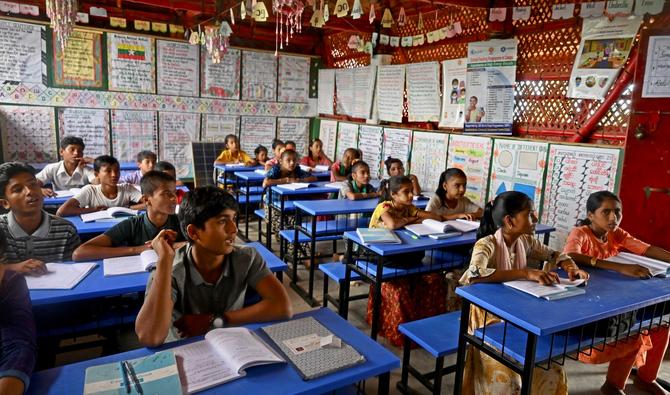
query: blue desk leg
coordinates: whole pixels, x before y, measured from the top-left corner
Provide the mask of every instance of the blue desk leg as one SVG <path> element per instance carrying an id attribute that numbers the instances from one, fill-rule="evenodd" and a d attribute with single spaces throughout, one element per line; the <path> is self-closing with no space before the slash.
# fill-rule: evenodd
<path id="1" fill-rule="evenodd" d="M 463 298 L 462 302 L 460 324 L 458 339 L 458 349 L 456 365 L 456 372 L 454 386 L 454 395 L 459 395 L 462 393 L 462 389 L 467 341 L 465 336 L 468 332 L 468 328 L 471 304 L 467 299 Z"/>
<path id="2" fill-rule="evenodd" d="M 345 261 L 346 266 L 345 269 L 345 273 L 344 282 L 340 286 L 339 315 L 346 320 L 348 316 L 348 307 L 350 287 L 351 273 L 351 268 L 353 264 L 353 259 L 352 255 L 353 249 L 353 241 L 349 239 L 346 240 Z"/>
<path id="3" fill-rule="evenodd" d="M 247 203 L 245 206 L 245 237 L 248 242 L 249 238 L 248 240 L 249 230 L 249 207 L 250 193 L 250 189 L 249 180 L 247 179 L 245 185 L 246 183 L 245 187 Z M 259 231 L 260 233 L 260 229 L 259 227 Z"/>
<path id="4" fill-rule="evenodd" d="M 313 307 L 317 305 L 313 297 L 313 296 L 315 269 L 316 264 L 315 260 L 316 250 L 316 234 L 317 216 L 312 216 L 311 230 L 310 239 L 310 261 L 309 276 L 308 293 L 309 303 L 311 303 Z M 298 228 L 298 223 L 296 223 L 296 228 Z M 296 215 L 298 210 L 296 208 Z"/>
<path id="5" fill-rule="evenodd" d="M 543 241 L 545 245 L 549 245 L 550 237 L 550 233 L 545 233 L 543 239 Z"/>
<path id="6" fill-rule="evenodd" d="M 268 199 L 268 202 L 266 206 L 267 210 L 266 211 L 267 224 L 266 225 L 266 246 L 268 250 L 272 251 L 271 243 L 272 237 L 272 223 L 271 225 L 272 219 L 272 188 L 268 187 L 266 190 L 266 195 Z"/>
<path id="7" fill-rule="evenodd" d="M 383 280 L 383 269 L 384 259 L 382 256 L 378 256 L 377 262 L 376 278 L 375 276 L 374 291 L 373 312 L 371 330 L 371 338 L 375 341 L 377 338 L 377 334 L 379 329 L 379 325 L 381 309 L 382 288 Z"/>
<path id="8" fill-rule="evenodd" d="M 522 382 L 521 395 L 530 395 L 531 391 L 533 371 L 535 367 L 535 358 L 537 342 L 537 336 L 531 333 L 527 333 L 528 337 L 527 338 L 524 366 L 523 371 Z"/>
<path id="9" fill-rule="evenodd" d="M 299 237 L 299 229 L 297 225 L 294 230 L 294 236 L 292 256 L 292 260 L 293 266 L 292 270 L 293 274 L 291 281 L 292 285 L 297 283 L 298 279 L 298 243 L 297 241 Z M 298 221 L 300 216 L 299 213 L 300 209 L 296 209 L 296 221 Z"/>
<path id="10" fill-rule="evenodd" d="M 378 383 L 378 394 L 380 395 L 384 395 L 389 394 L 390 380 L 390 372 L 387 372 L 380 375 L 379 374 Z"/>

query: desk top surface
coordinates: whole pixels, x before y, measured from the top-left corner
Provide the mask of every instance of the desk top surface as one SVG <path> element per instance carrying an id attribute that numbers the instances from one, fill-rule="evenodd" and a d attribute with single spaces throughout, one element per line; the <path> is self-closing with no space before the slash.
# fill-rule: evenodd
<path id="1" fill-rule="evenodd" d="M 265 179 L 265 174 L 261 174 L 254 171 L 236 171 L 234 174 L 236 177 L 242 180 L 251 182 L 256 181 L 261 181 Z M 330 172 L 315 172 L 310 174 L 320 180 L 325 181 L 330 179 Z"/>
<path id="2" fill-rule="evenodd" d="M 255 170 L 264 168 L 264 166 L 254 165 L 256 166 L 247 166 L 243 164 L 214 164 L 215 169 L 223 171 L 224 173 L 233 172 L 252 172 Z"/>
<path id="3" fill-rule="evenodd" d="M 325 185 L 329 183 L 326 181 L 322 181 L 318 182 L 311 182 L 309 187 L 295 190 L 288 189 L 284 188 L 280 185 L 276 185 L 271 187 L 272 193 L 281 196 L 295 196 L 302 195 L 321 194 L 338 193 L 340 189 L 328 186 Z"/>
<path id="4" fill-rule="evenodd" d="M 341 214 L 364 213 L 373 212 L 376 207 L 379 203 L 378 199 L 363 199 L 359 200 L 339 199 L 295 201 L 294 206 L 300 209 L 310 215 L 334 215 Z M 416 207 L 423 209 L 427 206 L 428 199 L 420 199 L 413 202 Z"/>

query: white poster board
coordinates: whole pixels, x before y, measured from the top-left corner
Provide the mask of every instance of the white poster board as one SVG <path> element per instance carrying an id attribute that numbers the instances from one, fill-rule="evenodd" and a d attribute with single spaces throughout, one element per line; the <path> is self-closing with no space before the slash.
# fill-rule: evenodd
<path id="1" fill-rule="evenodd" d="M 426 62 L 422 63 L 412 63 L 407 65 L 407 89 L 408 111 L 408 118 L 410 122 L 431 122 L 440 120 L 440 94 L 439 90 L 440 70 L 440 64 L 437 62 Z"/>
<path id="2" fill-rule="evenodd" d="M 56 138 L 56 129 L 54 108 L 50 107 L 20 106 L 9 106 L 1 105 L 0 110 L 0 127 L 2 137 L 3 157 L 4 162 L 17 161 L 33 163 L 43 163 L 56 162 L 58 158 Z"/>
<path id="3" fill-rule="evenodd" d="M 358 138 L 359 126 L 358 124 L 339 122 L 338 126 L 336 158 L 339 160 L 342 158 L 344 153 L 347 148 L 358 148 Z"/>
<path id="4" fill-rule="evenodd" d="M 642 92 L 642 97 L 670 97 L 670 36 L 650 36 L 649 39 Z"/>
<path id="5" fill-rule="evenodd" d="M 63 108 L 58 108 L 58 116 L 59 132 L 61 139 L 66 136 L 76 136 L 83 139 L 85 146 L 85 156 L 94 158 L 101 155 L 108 155 L 111 153 L 110 134 L 110 121 L 109 110 L 103 109 Z"/>
<path id="6" fill-rule="evenodd" d="M 251 51 L 243 51 L 242 82 L 242 99 L 254 101 L 276 101 L 277 95 L 277 59 L 272 53 Z"/>
<path id="7" fill-rule="evenodd" d="M 159 115 L 160 145 L 160 159 L 168 161 L 174 165 L 176 169 L 176 177 L 179 179 L 189 179 L 194 178 L 193 162 L 191 144 L 192 141 L 197 141 L 200 128 L 200 114 L 190 113 L 160 112 Z"/>
<path id="8" fill-rule="evenodd" d="M 405 65 L 391 65 L 389 66 L 379 66 L 377 76 L 377 106 L 379 121 L 402 122 L 403 101 L 405 82 Z"/>
<path id="9" fill-rule="evenodd" d="M 374 90 L 376 77 L 376 66 L 367 66 L 353 69 L 354 76 L 353 85 L 354 89 L 352 117 L 357 118 L 369 119 L 371 116 L 374 94 Z"/>
<path id="10" fill-rule="evenodd" d="M 0 51 L 3 53 L 0 57 L 0 81 L 10 81 L 39 84 L 44 84 L 46 76 L 46 66 L 42 62 L 42 47 L 44 44 L 46 50 L 46 43 L 43 42 L 42 35 L 45 31 L 45 26 L 13 22 L 5 20 L 0 20 Z"/>
<path id="11" fill-rule="evenodd" d="M 321 119 L 319 129 L 319 138 L 323 144 L 323 150 L 326 154 L 333 162 L 339 159 L 335 157 L 337 137 L 337 126 L 338 122 L 333 120 Z"/>
<path id="12" fill-rule="evenodd" d="M 239 137 L 239 131 L 240 117 L 231 115 L 209 114 L 203 114 L 202 141 L 217 142 L 225 142 L 225 136 L 232 134 Z"/>
<path id="13" fill-rule="evenodd" d="M 410 162 L 409 171 L 417 177 L 421 186 L 424 191 L 435 191 L 439 183 L 439 179 L 441 174 L 446 168 L 449 134 L 443 133 L 424 132 L 414 131 L 412 141 L 412 148 Z"/>
<path id="14" fill-rule="evenodd" d="M 198 46 L 192 45 L 183 42 L 158 40 L 156 41 L 157 63 L 157 94 L 164 95 L 188 96 L 197 97 L 199 90 L 199 55 Z"/>
<path id="15" fill-rule="evenodd" d="M 146 93 L 155 93 L 156 75 L 155 70 L 154 39 L 142 36 L 136 36 L 114 33 L 107 33 L 107 37 L 108 55 L 107 59 L 108 65 L 108 83 L 110 91 L 116 91 Z"/>
<path id="16" fill-rule="evenodd" d="M 241 50 L 229 48 L 219 63 L 213 63 L 206 50 L 201 51 L 201 95 L 204 97 L 210 97 L 223 98 L 237 100 L 240 98 L 241 55 Z"/>
<path id="17" fill-rule="evenodd" d="M 121 162 L 135 162 L 137 154 L 143 150 L 149 150 L 155 153 L 157 152 L 157 113 L 153 111 L 119 110 L 112 110 L 112 141 L 113 155 Z"/>
<path id="18" fill-rule="evenodd" d="M 466 86 L 467 62 L 467 57 L 458 59 L 446 60 L 442 62 L 443 87 L 442 106 L 439 127 L 459 128 L 463 128 L 464 124 L 464 114 L 466 99 Z"/>
<path id="19" fill-rule="evenodd" d="M 321 114 L 333 115 L 334 111 L 335 89 L 335 69 L 321 69 L 318 73 L 318 113 Z"/>
<path id="20" fill-rule="evenodd" d="M 412 137 L 412 130 L 401 129 L 384 128 L 383 157 L 383 161 L 391 157 L 400 159 L 407 170 L 410 168 L 408 162 L 410 153 Z M 386 173 L 384 177 L 388 176 Z"/>
<path id="21" fill-rule="evenodd" d="M 285 142 L 290 140 L 295 142 L 297 151 L 300 156 L 308 155 L 309 133 L 309 118 L 278 118 L 277 122 L 278 136 L 277 138 Z M 271 150 L 271 141 L 262 145 L 266 146 L 270 152 Z"/>
<path id="22" fill-rule="evenodd" d="M 467 184 L 465 196 L 473 202 L 483 208 L 486 202 L 488 188 L 493 140 L 487 137 L 460 135 L 455 135 L 451 134 L 450 139 L 447 160 L 447 168 L 458 168 L 465 172 L 467 179 Z"/>
<path id="23" fill-rule="evenodd" d="M 370 175 L 371 179 L 380 179 L 383 174 L 381 170 L 382 166 L 383 142 L 383 128 L 379 126 L 365 125 L 360 125 L 358 142 L 359 146 L 363 148 L 363 159 L 370 167 Z"/>
<path id="24" fill-rule="evenodd" d="M 280 55 L 278 65 L 279 82 L 278 89 L 278 101 L 285 102 L 307 102 L 309 97 L 310 69 L 310 58 L 296 56 Z"/>
<path id="25" fill-rule="evenodd" d="M 336 69 L 335 73 L 336 87 L 336 95 L 337 99 L 336 106 L 336 113 L 339 115 L 347 115 L 351 116 L 353 114 L 354 102 L 354 69 Z"/>
<path id="26" fill-rule="evenodd" d="M 253 157 L 253 152 L 258 145 L 263 145 L 267 147 L 271 145 L 272 141 L 276 136 L 276 117 L 244 116 L 241 117 L 240 136 L 240 142 L 242 150 L 246 152 L 249 156 Z"/>

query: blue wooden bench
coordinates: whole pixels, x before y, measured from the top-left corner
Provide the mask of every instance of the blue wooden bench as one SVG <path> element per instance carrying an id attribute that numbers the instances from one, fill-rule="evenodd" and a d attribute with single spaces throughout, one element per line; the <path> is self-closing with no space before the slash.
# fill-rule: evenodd
<path id="1" fill-rule="evenodd" d="M 343 300 L 344 288 L 350 284 L 345 284 L 345 272 L 346 266 L 340 262 L 323 263 L 319 265 L 319 270 L 324 273 L 323 284 L 323 307 L 327 307 L 328 301 L 339 310 L 340 303 Z M 337 299 L 328 294 L 329 283 L 329 279 L 337 282 L 339 286 L 339 295 Z M 361 294 L 349 298 L 349 300 L 367 299 L 369 294 Z M 356 281 L 361 279 L 361 275 L 352 271 L 350 281 Z"/>

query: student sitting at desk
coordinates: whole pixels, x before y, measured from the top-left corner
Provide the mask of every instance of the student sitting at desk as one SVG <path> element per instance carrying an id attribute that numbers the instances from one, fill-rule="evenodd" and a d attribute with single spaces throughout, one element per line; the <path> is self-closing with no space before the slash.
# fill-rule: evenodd
<path id="1" fill-rule="evenodd" d="M 644 279 L 652 277 L 649 270 L 643 266 L 618 263 L 606 260 L 620 252 L 625 251 L 670 263 L 670 252 L 659 247 L 650 245 L 635 238 L 619 227 L 622 217 L 622 209 L 619 197 L 608 191 L 600 191 L 591 194 L 586 202 L 587 218 L 578 222 L 578 226 L 572 230 L 568 238 L 564 251 L 580 264 L 619 272 L 625 275 Z M 656 381 L 668 344 L 670 332 L 667 326 L 660 326 L 659 330 L 653 330 L 639 336 L 633 336 L 628 341 L 618 342 L 615 347 L 605 347 L 602 352 L 594 348 L 589 355 L 580 353 L 579 360 L 585 363 L 596 364 L 609 362 L 606 380 L 601 389 L 602 394 L 622 394 L 629 376 L 634 365 L 638 366 L 638 371 L 633 384 L 639 389 L 654 394 L 668 394 Z M 621 326 L 632 323 L 626 316 L 620 317 L 620 326 L 622 332 L 629 330 Z"/>
<path id="2" fill-rule="evenodd" d="M 348 179 L 341 188 L 339 194 L 340 199 L 358 200 L 363 199 L 377 198 L 381 195 L 373 186 L 369 184 L 370 178 L 370 169 L 368 164 L 362 161 L 357 161 L 352 167 Z"/>
<path id="3" fill-rule="evenodd" d="M 149 280 L 143 305 L 138 315 L 135 326 L 136 333 L 141 343 L 147 346 L 156 346 L 175 338 L 175 328 L 183 337 L 203 335 L 210 329 L 253 322 L 289 319 L 292 315 L 291 305 L 284 287 L 270 271 L 259 253 L 251 247 L 234 245 L 237 232 L 235 221 L 238 214 L 238 205 L 234 197 L 226 191 L 211 186 L 195 189 L 186 196 L 178 214 L 181 224 L 189 243 L 176 251 L 173 246 L 177 236 L 174 231 L 162 230 L 152 242 L 152 246 L 159 256 L 159 260 Z M 247 307 L 243 307 L 247 286 L 254 288 L 262 298 L 260 302 Z"/>
<path id="4" fill-rule="evenodd" d="M 121 176 L 119 182 L 122 183 L 127 183 L 135 185 L 139 185 L 142 177 L 148 172 L 154 169 L 154 167 L 157 161 L 157 155 L 151 151 L 147 150 L 143 150 L 137 154 L 136 159 L 137 165 L 139 169 L 137 170 Z"/>
<path id="5" fill-rule="evenodd" d="M 52 188 L 42 188 L 43 195 L 49 197 L 55 196 L 54 190 L 67 190 L 71 188 L 79 188 L 90 183 L 96 183 L 94 171 L 86 165 L 93 162 L 92 158 L 84 157 L 85 144 L 81 138 L 73 136 L 65 136 L 60 143 L 60 154 L 63 159 L 59 162 L 46 165 L 36 176 L 42 187 L 50 183 Z"/>
<path id="6" fill-rule="evenodd" d="M 151 248 L 150 242 L 161 230 L 166 229 L 174 231 L 176 235 L 176 242 L 184 244 L 184 240 L 178 218 L 175 212 L 176 204 L 176 192 L 175 179 L 168 174 L 158 171 L 148 171 L 141 180 L 142 199 L 146 202 L 146 213 L 128 218 L 109 229 L 104 233 L 86 242 L 76 249 L 72 258 L 77 261 L 92 260 L 131 255 L 137 255 Z"/>
<path id="7" fill-rule="evenodd" d="M 297 148 L 297 146 L 295 142 L 291 140 L 287 140 L 286 142 L 285 140 L 285 149 L 287 150 L 291 150 L 295 151 L 298 155 L 299 158 L 301 154 L 302 153 L 298 153 Z"/>
<path id="8" fill-rule="evenodd" d="M 263 187 L 266 188 L 277 185 L 300 182 L 304 182 L 308 183 L 317 181 L 317 178 L 301 169 L 298 165 L 297 153 L 292 150 L 285 150 L 281 153 L 279 164 L 274 166 L 267 172 L 263 183 Z"/>
<path id="9" fill-rule="evenodd" d="M 322 141 L 318 138 L 311 141 L 309 147 L 309 154 L 300 159 L 300 164 L 306 166 L 313 168 L 318 165 L 326 166 L 330 167 L 332 164 L 332 162 L 322 150 L 323 146 Z"/>
<path id="10" fill-rule="evenodd" d="M 265 146 L 261 145 L 258 145 L 254 151 L 256 163 L 261 166 L 265 166 L 266 163 L 268 159 L 268 150 Z"/>
<path id="11" fill-rule="evenodd" d="M 0 394 L 7 395 L 22 395 L 28 387 L 37 356 L 36 331 L 29 292 L 24 277 L 17 273 L 6 269 L 7 265 L 0 265 Z M 4 253 L 5 241 L 4 233 L 0 233 L 0 254 Z"/>
<path id="12" fill-rule="evenodd" d="M 6 236 L 6 247 L 0 258 L 0 262 L 7 264 L 8 269 L 24 274 L 39 275 L 45 272 L 46 268 L 44 263 L 66 261 L 71 260 L 72 254 L 80 242 L 76 229 L 71 223 L 61 218 L 56 217 L 43 211 L 43 198 L 39 182 L 34 176 L 35 172 L 32 167 L 18 162 L 9 162 L 0 165 L 0 203 L 9 213 L 0 216 L 0 232 Z"/>
<path id="13" fill-rule="evenodd" d="M 588 274 L 578 268 L 571 258 L 547 247 L 534 237 L 537 220 L 531 199 L 523 193 L 515 191 L 500 193 L 492 202 L 486 204 L 477 235 L 478 239 L 474 247 L 469 267 L 460 279 L 461 284 L 466 285 L 481 282 L 501 282 L 525 279 L 544 284 L 552 284 L 558 281 L 558 275 L 548 270 L 560 267 L 566 271 L 570 279 L 588 278 Z M 521 379 L 519 375 L 480 351 L 470 348 L 466 355 L 465 372 L 463 382 L 463 393 L 510 394 L 517 394 L 521 385 Z M 557 364 L 552 364 L 549 370 L 534 367 L 531 394 L 567 394 L 567 378 L 562 368 Z M 485 314 L 482 309 L 472 305 L 468 329 L 470 333 L 477 328 L 501 321 L 491 314 Z M 526 265 L 529 260 L 548 261 L 543 270 L 532 269 Z"/>
<path id="14" fill-rule="evenodd" d="M 397 158 L 388 157 L 384 162 L 389 177 L 398 176 L 405 176 L 405 169 L 403 164 L 401 160 Z M 408 175 L 412 183 L 412 191 L 415 196 L 420 196 L 422 191 L 417 177 L 412 174 Z"/>
<path id="15" fill-rule="evenodd" d="M 341 160 L 334 163 L 331 168 L 331 175 L 330 182 L 342 181 L 346 181 L 348 177 L 351 172 L 351 168 L 354 162 L 361 159 L 361 153 L 358 149 L 354 148 L 347 148 L 344 152 Z"/>
<path id="16" fill-rule="evenodd" d="M 131 184 L 118 184 L 120 173 L 120 167 L 117 159 L 108 155 L 103 155 L 96 158 L 94 162 L 94 171 L 100 182 L 100 185 L 87 185 L 78 193 L 63 204 L 57 211 L 57 216 L 66 216 L 79 215 L 104 210 L 110 207 L 129 207 L 135 209 L 143 209 L 145 204 L 141 203 L 141 193 Z"/>
<path id="17" fill-rule="evenodd" d="M 457 168 L 449 168 L 440 175 L 439 184 L 434 196 L 431 197 L 427 205 L 426 210 L 434 213 L 440 216 L 443 221 L 458 219 L 476 220 L 482 217 L 483 209 L 472 202 L 465 195 L 467 184 L 467 178 L 465 173 L 461 170 Z"/>
<path id="18" fill-rule="evenodd" d="M 216 159 L 214 164 L 243 164 L 247 166 L 254 166 L 255 162 L 248 154 L 240 149 L 240 145 L 237 136 L 233 134 L 230 134 L 225 137 L 225 148 Z"/>
<path id="19" fill-rule="evenodd" d="M 177 179 L 176 174 L 176 170 L 175 166 L 171 163 L 167 161 L 158 161 L 155 166 L 154 170 L 166 173 L 171 176 L 176 180 L 176 186 L 184 186 L 183 182 Z M 187 191 L 181 189 L 177 189 L 177 204 L 181 203 L 182 197 Z"/>
<path id="20" fill-rule="evenodd" d="M 272 143 L 272 148 L 274 156 L 270 159 L 266 161 L 264 167 L 266 171 L 279 164 L 279 162 L 281 155 L 284 151 L 286 149 L 283 141 L 278 139 L 274 139 Z"/>

